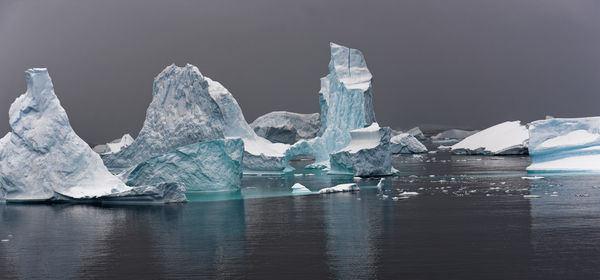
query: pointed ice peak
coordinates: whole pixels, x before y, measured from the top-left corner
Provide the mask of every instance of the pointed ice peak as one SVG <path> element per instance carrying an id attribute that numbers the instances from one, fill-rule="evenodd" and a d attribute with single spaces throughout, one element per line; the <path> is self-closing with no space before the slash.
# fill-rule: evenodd
<path id="1" fill-rule="evenodd" d="M 40 98 L 47 99 L 54 95 L 53 89 L 53 85 L 50 77 L 46 68 L 33 68 L 25 71 L 25 75 L 27 84 L 27 89 L 26 93 L 32 98 Z"/>
<path id="2" fill-rule="evenodd" d="M 340 81 L 349 89 L 357 89 L 366 90 L 370 87 L 370 83 L 372 79 L 372 75 L 368 69 L 363 55 L 360 50 L 350 48 L 340 45 L 334 43 L 330 43 L 331 55 L 331 59 L 329 67 L 331 73 L 335 73 Z"/>
<path id="3" fill-rule="evenodd" d="M 70 126 L 67 115 L 54 92 L 53 86 L 47 70 L 42 68 L 38 68 L 25 71 L 28 87 L 26 92 L 17 98 L 11 106 L 9 115 L 12 131 L 0 140 L 0 194 L 4 193 L 7 200 L 42 200 L 56 198 L 56 193 L 66 197 L 79 198 L 91 198 L 129 190 L 118 178 L 109 173 L 99 156 L 91 150 L 87 143 L 77 136 Z"/>
<path id="4" fill-rule="evenodd" d="M 204 77 L 196 66 L 188 63 L 184 66 L 180 67 L 174 64 L 168 66 L 155 77 L 154 83 L 154 87 L 163 87 L 161 88 L 168 87 L 172 83 L 164 81 L 170 81 L 178 83 L 178 87 L 189 87 L 198 86 L 203 89 L 206 89 L 208 85 Z M 161 92 L 155 90 L 154 94 Z"/>
<path id="5" fill-rule="evenodd" d="M 171 64 L 155 77 L 151 103 L 147 109 L 146 118 L 143 126 L 138 136 L 131 145 L 123 149 L 119 153 L 103 156 L 107 166 L 116 170 L 136 165 L 153 157 L 170 152 L 177 148 L 200 142 L 224 138 L 223 130 L 224 124 L 223 114 L 215 100 L 211 97 L 207 78 L 202 75 L 196 66 L 189 64 L 182 67 Z"/>

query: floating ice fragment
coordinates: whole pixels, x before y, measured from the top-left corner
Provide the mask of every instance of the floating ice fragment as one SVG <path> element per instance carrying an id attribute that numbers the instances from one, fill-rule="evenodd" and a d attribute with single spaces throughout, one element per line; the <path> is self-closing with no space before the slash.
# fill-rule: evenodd
<path id="1" fill-rule="evenodd" d="M 384 183 L 383 185 L 384 181 L 384 178 L 381 178 L 378 183 L 377 186 L 378 189 L 381 190 L 382 190 Z"/>
<path id="2" fill-rule="evenodd" d="M 343 184 L 337 185 L 333 187 L 324 188 L 320 190 L 319 189 L 319 194 L 323 194 L 339 192 L 347 192 L 360 191 L 359 187 L 354 183 L 346 183 L 348 184 Z"/>
<path id="3" fill-rule="evenodd" d="M 401 193 L 398 195 L 403 196 L 415 196 L 420 194 L 417 192 L 409 192 L 405 191 Z"/>
<path id="4" fill-rule="evenodd" d="M 310 190 L 303 185 L 299 183 L 296 183 L 291 187 L 293 195 L 294 194 L 305 194 L 312 193 Z"/>
<path id="5" fill-rule="evenodd" d="M 544 179 L 544 177 L 538 176 L 525 176 L 521 177 L 521 179 L 526 180 L 537 180 Z"/>

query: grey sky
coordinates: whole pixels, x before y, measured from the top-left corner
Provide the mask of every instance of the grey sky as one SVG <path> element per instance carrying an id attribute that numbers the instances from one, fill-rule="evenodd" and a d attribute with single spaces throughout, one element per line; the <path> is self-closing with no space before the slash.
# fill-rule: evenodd
<path id="1" fill-rule="evenodd" d="M 182 0 L 160 1 L 138 0 L 69 1 L 63 0 L 0 0 L 0 134 L 8 132 L 8 108 L 16 97 L 25 91 L 24 69 L 35 67 L 48 67 L 56 92 L 66 110 L 75 131 L 88 142 L 99 143 L 116 138 L 127 132 L 136 135 L 142 125 L 151 96 L 153 78 L 167 65 L 191 63 L 197 66 L 202 73 L 224 84 L 238 100 L 248 121 L 273 110 L 284 110 L 308 113 L 319 111 L 318 102 L 319 78 L 327 73 L 330 41 L 362 50 L 374 78 L 374 103 L 379 125 L 407 128 L 418 124 L 432 123 L 481 128 L 509 119 L 529 121 L 549 115 L 567 117 L 600 115 L 600 5 L 598 1 L 477 0 L 347 1 L 300 0 L 202 1 Z"/>

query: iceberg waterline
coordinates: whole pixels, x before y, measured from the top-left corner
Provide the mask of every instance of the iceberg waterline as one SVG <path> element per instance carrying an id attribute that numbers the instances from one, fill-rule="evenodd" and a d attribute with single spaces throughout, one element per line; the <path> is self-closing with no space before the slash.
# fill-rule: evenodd
<path id="1" fill-rule="evenodd" d="M 72 131 L 65 113 L 54 94 L 50 78 L 45 69 L 34 69 L 27 71 L 28 91 L 11 106 L 11 125 L 13 132 L 2 138 L 2 197 L 9 200 L 26 199 L 44 200 L 57 199 L 95 199 L 99 198 L 125 200 L 145 200 L 150 196 L 154 200 L 164 194 L 179 191 L 185 186 L 190 190 L 226 189 L 238 187 L 242 168 L 253 171 L 282 171 L 287 167 L 289 144 L 273 143 L 257 134 L 247 123 L 234 97 L 219 83 L 203 76 L 195 66 L 189 64 L 183 67 L 169 66 L 155 78 L 152 102 L 148 108 L 143 127 L 135 141 L 127 134 L 119 140 L 96 147 L 104 161 Z M 349 130 L 375 122 L 370 89 L 371 76 L 360 51 L 332 44 L 332 59 L 330 63 L 330 75 L 322 79 L 322 90 L 319 94 L 323 112 L 330 112 L 321 118 L 329 123 L 329 129 L 321 129 L 318 138 L 324 135 L 325 153 L 319 156 L 327 159 L 330 153 L 349 144 Z M 61 170 L 42 169 L 38 166 L 21 161 L 20 171 L 28 169 L 37 176 L 25 176 L 19 178 L 11 172 L 16 170 L 14 156 L 20 150 L 50 153 L 39 161 Z M 298 137 L 305 138 L 316 135 L 319 114 L 307 115 L 305 123 L 299 125 Z M 346 114 L 360 108 L 360 114 L 352 114 L 348 125 Z M 29 98 L 33 100 L 24 105 L 19 100 Z M 106 166 L 119 175 L 122 180 L 109 172 Z M 48 185 L 34 183 L 43 180 L 49 181 Z M 287 118 L 303 116 L 285 113 Z M 30 180 L 27 185 L 18 180 Z M 171 182 L 178 182 L 177 188 L 172 186 Z M 36 186 L 21 189 L 25 185 Z"/>
<path id="2" fill-rule="evenodd" d="M 248 124 L 237 101 L 223 85 L 202 75 L 196 67 L 189 64 L 183 67 L 169 66 L 155 78 L 152 101 L 148 109 L 144 126 L 135 140 L 128 135 L 98 148 L 106 165 L 73 131 L 53 89 L 47 70 L 39 68 L 27 70 L 28 90 L 11 105 L 9 114 L 12 131 L 0 140 L 0 196 L 10 200 L 93 199 L 172 201 L 180 200 L 178 193 L 185 187 L 189 190 L 222 190 L 239 188 L 242 171 L 259 172 L 283 172 L 291 169 L 287 162 L 298 155 L 314 155 L 318 162 L 312 167 L 329 167 L 331 173 L 350 173 L 356 176 L 379 176 L 392 174 L 391 153 L 418 153 L 428 151 L 420 141 L 428 140 L 418 128 L 394 136 L 389 128 L 380 128 L 376 123 L 372 100 L 372 76 L 360 51 L 332 43 L 328 75 L 322 78 L 319 94 L 321 114 L 299 114 L 287 112 L 272 112 L 256 120 L 252 126 Z M 498 155 L 526 153 L 530 133 L 531 137 L 532 164 L 528 171 L 596 171 L 600 156 L 598 126 L 595 118 L 576 119 L 550 119 L 534 122 L 529 129 L 518 122 L 505 122 L 469 136 L 470 132 L 454 130 L 436 135 L 431 139 L 468 137 L 451 148 L 457 154 L 485 154 Z M 30 163 L 18 158 L 16 155 L 30 155 L 34 160 Z M 274 143 L 258 135 L 257 130 L 261 134 L 285 143 Z M 29 174 L 18 179 L 15 170 Z M 40 164 L 53 167 L 41 170 Z M 106 167 L 120 175 L 115 177 Z M 168 193 L 170 198 L 162 199 Z"/>

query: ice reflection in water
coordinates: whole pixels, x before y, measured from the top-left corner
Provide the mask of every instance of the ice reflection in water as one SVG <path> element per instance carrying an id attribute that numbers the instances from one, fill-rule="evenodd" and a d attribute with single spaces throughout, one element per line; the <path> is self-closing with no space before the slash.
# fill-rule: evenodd
<path id="1" fill-rule="evenodd" d="M 312 190 L 354 180 L 350 177 L 325 175 L 273 177 L 245 177 L 243 189 L 234 193 L 193 194 L 189 204 L 160 207 L 102 207 L 79 205 L 0 205 L 0 240 L 8 239 L 0 244 L 0 269 L 3 278 L 31 278 L 78 279 L 95 275 L 99 278 L 244 278 L 249 279 L 340 278 L 431 279 L 448 278 L 461 279 L 518 278 L 532 279 L 598 278 L 600 259 L 600 176 L 566 176 L 530 181 L 520 179 L 528 162 L 527 158 L 457 157 L 435 153 L 419 158 L 396 158 L 396 168 L 405 168 L 401 176 L 386 179 L 380 196 L 376 187 L 377 178 L 358 181 L 361 192 L 324 195 L 291 196 L 291 186 L 298 181 Z M 418 196 L 396 201 L 391 199 L 406 191 L 420 192 Z M 541 195 L 536 199 L 523 198 L 524 194 Z"/>

